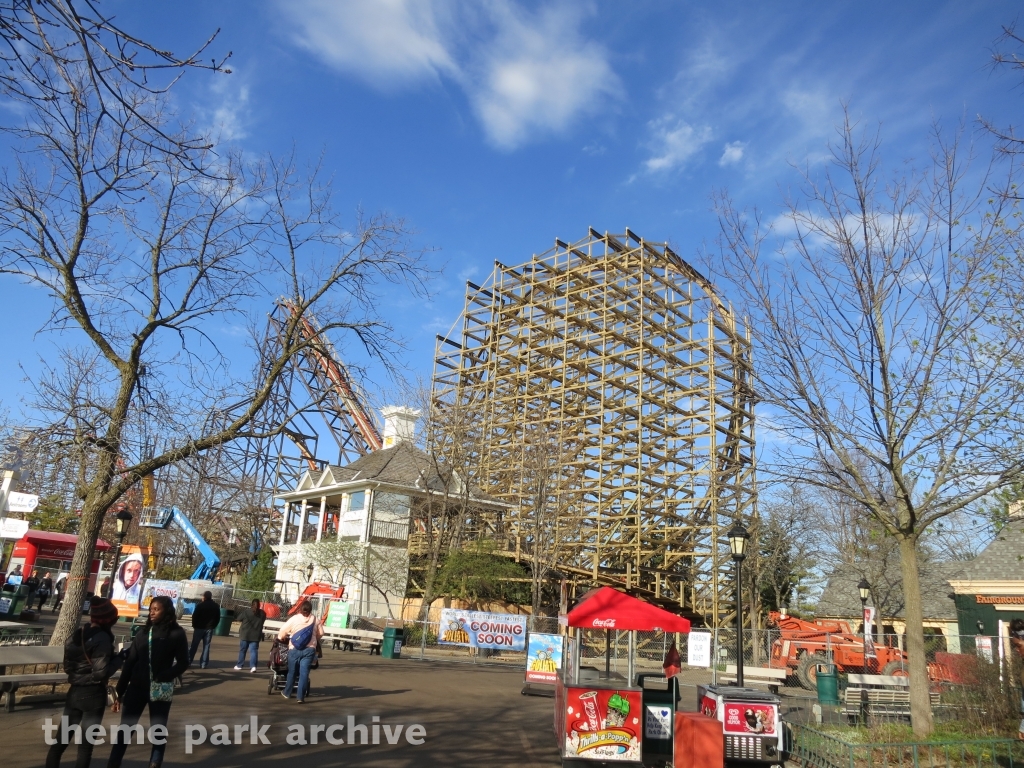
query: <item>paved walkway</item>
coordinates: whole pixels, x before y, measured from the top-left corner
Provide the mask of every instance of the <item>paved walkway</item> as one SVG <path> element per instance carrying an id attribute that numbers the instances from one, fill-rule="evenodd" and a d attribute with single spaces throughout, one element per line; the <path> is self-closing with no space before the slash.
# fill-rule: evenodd
<path id="1" fill-rule="evenodd" d="M 176 693 L 171 712 L 166 764 L 225 768 L 256 766 L 284 758 L 296 761 L 299 768 L 338 766 L 424 766 L 428 765 L 539 768 L 560 765 L 552 727 L 553 699 L 521 695 L 523 674 L 520 669 L 447 662 L 382 659 L 367 653 L 326 650 L 319 670 L 313 672 L 313 690 L 304 705 L 267 692 L 269 672 L 264 665 L 257 674 L 232 670 L 237 654 L 237 639 L 216 637 L 209 669 L 188 671 L 184 689 Z M 43 762 L 46 749 L 42 727 L 47 717 L 59 721 L 62 705 L 56 702 L 20 704 L 14 713 L 0 713 L 0 763 L 6 768 L 38 768 Z M 367 726 L 370 740 L 375 716 L 381 725 L 404 727 L 395 744 L 389 744 L 383 727 L 377 744 L 333 745 L 326 742 L 326 729 L 335 724 L 344 726 L 333 733 L 348 742 L 348 718 Z M 228 725 L 229 739 L 235 739 L 235 726 L 250 725 L 255 716 L 271 744 L 251 744 L 248 731 L 242 734 L 243 745 L 211 745 L 214 724 Z M 288 744 L 289 727 L 301 725 L 308 742 L 310 726 L 325 726 L 317 733 L 318 744 Z M 129 768 L 147 765 L 149 746 L 131 746 L 124 765 Z M 193 724 L 207 728 L 206 743 L 195 745 L 187 755 L 185 732 Z M 681 705 L 688 710 L 696 707 L 696 689 L 684 683 Z M 422 744 L 410 744 L 404 732 L 412 725 L 421 725 L 425 731 Z M 110 751 L 107 745 L 96 746 L 92 765 L 102 768 Z M 119 718 L 108 711 L 104 724 L 108 730 Z M 72 765 L 74 746 L 65 753 L 65 765 Z M 194 729 L 192 741 L 199 741 L 200 730 Z M 269 642 L 260 645 L 265 660 Z"/>

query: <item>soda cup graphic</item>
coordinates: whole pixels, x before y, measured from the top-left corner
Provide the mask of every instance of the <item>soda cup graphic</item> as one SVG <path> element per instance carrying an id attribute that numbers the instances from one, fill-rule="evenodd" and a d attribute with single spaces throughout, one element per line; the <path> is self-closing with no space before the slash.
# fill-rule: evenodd
<path id="1" fill-rule="evenodd" d="M 597 692 L 593 691 L 589 691 L 580 695 L 579 699 L 583 707 L 589 723 L 589 728 L 592 733 L 600 730 L 600 721 L 597 710 L 596 702 Z"/>

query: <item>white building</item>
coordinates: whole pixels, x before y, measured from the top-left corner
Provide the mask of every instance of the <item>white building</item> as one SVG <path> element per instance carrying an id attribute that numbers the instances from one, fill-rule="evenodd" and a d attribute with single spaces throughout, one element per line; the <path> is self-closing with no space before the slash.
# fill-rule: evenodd
<path id="1" fill-rule="evenodd" d="M 419 532 L 423 537 L 425 509 L 429 503 L 447 503 L 452 485 L 441 480 L 427 455 L 413 445 L 414 428 L 419 412 L 408 408 L 394 407 L 381 410 L 384 417 L 383 448 L 344 467 L 329 466 L 320 472 L 307 472 L 294 490 L 278 496 L 285 502 L 285 518 L 279 542 L 273 547 L 278 556 L 277 576 L 281 593 L 294 599 L 312 580 L 344 585 L 352 616 L 400 617 L 409 573 L 409 540 Z M 472 499 L 475 507 L 505 510 L 509 506 L 474 493 Z"/>

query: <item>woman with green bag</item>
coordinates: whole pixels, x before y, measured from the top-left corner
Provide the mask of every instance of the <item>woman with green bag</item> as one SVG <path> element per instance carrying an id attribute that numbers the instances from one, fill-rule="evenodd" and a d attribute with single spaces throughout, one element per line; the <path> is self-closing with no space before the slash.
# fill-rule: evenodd
<path id="1" fill-rule="evenodd" d="M 149 767 L 157 768 L 162 764 L 166 743 L 166 730 L 173 691 L 173 681 L 183 673 L 189 665 L 187 634 L 176 622 L 173 603 L 168 596 L 156 596 L 150 604 L 148 620 L 143 630 L 138 632 L 133 641 L 116 688 L 116 699 L 111 711 L 121 712 L 121 725 L 135 726 L 148 704 L 151 726 L 164 725 L 164 743 L 153 743 Z M 128 744 L 117 740 L 123 738 L 124 731 L 118 731 L 106 768 L 119 768 Z"/>

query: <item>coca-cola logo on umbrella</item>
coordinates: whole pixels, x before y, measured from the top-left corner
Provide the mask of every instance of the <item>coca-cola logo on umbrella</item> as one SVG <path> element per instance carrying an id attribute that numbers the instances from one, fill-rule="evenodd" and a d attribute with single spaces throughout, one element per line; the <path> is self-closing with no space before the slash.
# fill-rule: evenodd
<path id="1" fill-rule="evenodd" d="M 604 628 L 614 628 L 616 625 L 616 619 L 612 618 L 606 619 L 594 618 L 592 624 L 593 627 Z"/>

